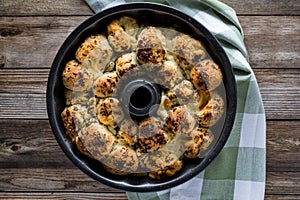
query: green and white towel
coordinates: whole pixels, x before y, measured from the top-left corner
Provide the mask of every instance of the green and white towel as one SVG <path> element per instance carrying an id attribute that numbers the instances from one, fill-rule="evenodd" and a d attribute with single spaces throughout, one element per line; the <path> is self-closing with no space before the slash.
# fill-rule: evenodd
<path id="1" fill-rule="evenodd" d="M 200 174 L 187 182 L 171 189 L 157 192 L 145 193 L 127 193 L 128 198 L 132 200 L 152 200 L 156 199 L 161 200 L 192 200 L 196 199 L 207 200 L 217 200 L 221 199 L 228 200 L 257 200 L 264 199 L 265 183 L 266 155 L 266 123 L 264 110 L 257 82 L 254 74 L 249 64 L 248 55 L 243 39 L 244 38 L 243 31 L 235 12 L 232 8 L 216 0 L 153 0 L 149 2 L 160 3 L 174 7 L 183 12 L 188 14 L 196 19 L 215 35 L 225 50 L 231 62 L 234 72 L 237 84 L 238 100 L 236 118 L 232 132 L 224 148 L 214 161 Z M 117 5 L 137 1 L 125 0 L 85 0 L 95 13 L 103 9 Z"/>

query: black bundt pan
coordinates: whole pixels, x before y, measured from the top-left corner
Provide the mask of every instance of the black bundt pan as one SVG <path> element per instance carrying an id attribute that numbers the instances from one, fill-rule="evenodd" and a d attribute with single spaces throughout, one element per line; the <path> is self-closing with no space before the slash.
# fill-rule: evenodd
<path id="1" fill-rule="evenodd" d="M 84 172 L 96 180 L 109 186 L 127 191 L 142 192 L 158 191 L 173 187 L 185 182 L 194 177 L 209 165 L 222 149 L 230 134 L 234 122 L 236 110 L 236 84 L 231 65 L 228 58 L 216 38 L 201 24 L 191 17 L 173 8 L 159 4 L 149 3 L 131 3 L 113 7 L 96 14 L 85 21 L 72 32 L 65 41 L 59 50 L 54 60 L 50 71 L 47 88 L 47 107 L 50 124 L 54 134 L 59 144 L 64 152 L 73 163 Z M 148 22 L 151 24 L 159 26 L 173 26 L 179 31 L 189 34 L 196 38 L 201 38 L 205 43 L 208 51 L 214 60 L 222 69 L 224 77 L 224 85 L 226 92 L 226 102 L 227 106 L 225 114 L 224 123 L 221 133 L 215 144 L 203 158 L 185 162 L 181 171 L 173 176 L 163 180 L 153 180 L 146 177 L 122 176 L 116 176 L 109 173 L 104 170 L 99 162 L 94 161 L 79 153 L 75 147 L 66 136 L 64 128 L 60 114 L 65 107 L 64 91 L 65 89 L 63 84 L 61 75 L 66 63 L 74 57 L 76 50 L 87 37 L 95 33 L 100 33 L 105 30 L 108 23 L 113 19 L 119 18 L 121 16 L 131 16 L 143 22 Z"/>

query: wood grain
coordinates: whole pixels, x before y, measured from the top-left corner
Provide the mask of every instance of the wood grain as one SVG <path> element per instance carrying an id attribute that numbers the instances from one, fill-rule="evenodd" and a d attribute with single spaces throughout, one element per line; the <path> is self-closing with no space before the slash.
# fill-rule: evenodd
<path id="1" fill-rule="evenodd" d="M 22 17 L 18 18 L 12 17 L 0 17 L 0 46 L 2 50 L 0 56 L 5 57 L 5 62 L 2 66 L 2 68 L 25 68 L 29 69 L 36 68 L 50 68 L 56 54 L 63 42 L 72 30 L 88 17 L 33 17 Z"/>
<path id="2" fill-rule="evenodd" d="M 3 15 L 23 16 L 32 15 L 92 15 L 93 13 L 85 3 L 83 0 L 26 0 L 12 1 L 0 0 L 0 13 Z"/>
<path id="3" fill-rule="evenodd" d="M 4 191 L 34 192 L 41 191 L 48 192 L 46 191 L 67 192 L 97 192 L 101 191 L 112 192 L 121 191 L 107 186 L 100 183 L 91 178 L 76 168 L 69 169 L 53 168 L 48 168 L 42 169 L 38 168 L 36 169 L 32 168 L 28 169 L 24 168 L 20 169 L 9 169 L 1 170 L 0 188 Z"/>
<path id="4" fill-rule="evenodd" d="M 55 17 L 0 17 L 0 46 L 2 50 L 0 53 L 0 61 L 2 68 L 25 68 L 29 69 L 36 68 L 50 68 L 56 53 L 66 38 L 72 30 L 87 18 L 87 16 L 67 17 Z M 239 18 L 244 29 L 245 35 L 245 42 L 249 51 L 250 59 L 250 63 L 253 68 L 300 68 L 300 45 L 298 41 L 300 41 L 300 16 L 283 17 L 281 16 L 266 16 L 262 17 L 254 16 L 241 16 Z"/>
<path id="5" fill-rule="evenodd" d="M 267 171 L 296 171 L 300 172 L 300 153 L 299 155 L 300 149 L 300 121 L 267 121 L 267 144 L 266 142 L 267 148 Z"/>
<path id="6" fill-rule="evenodd" d="M 49 167 L 70 168 L 74 167 L 70 160 L 66 157 L 56 141 L 49 124 L 48 120 L 0 120 L 0 169 L 13 168 L 45 168 Z"/>
<path id="7" fill-rule="evenodd" d="M 68 35 L 82 22 L 93 14 L 83 0 L 24 0 L 14 1 L 0 0 L 0 178 L 0 199 L 95 199 L 106 200 L 119 199 L 123 200 L 127 198 L 124 192 L 109 187 L 97 182 L 80 171 L 64 154 L 57 143 L 52 133 L 47 117 L 45 95 L 48 74 L 53 60 L 59 48 Z M 250 57 L 250 64 L 256 75 L 263 99 L 267 117 L 267 159 L 266 168 L 267 172 L 265 200 L 300 200 L 300 97 L 300 0 L 263 0 L 241 1 L 221 0 L 234 8 L 237 13 L 245 34 L 245 41 Z"/>
<path id="8" fill-rule="evenodd" d="M 248 50 L 249 55 L 250 59 L 250 64 L 252 68 L 300 68 L 300 45 L 298 41 L 300 41 L 300 16 L 281 17 L 267 16 L 262 16 L 258 17 L 256 16 L 254 17 L 239 17 L 240 22 L 244 30 L 245 38 L 245 44 Z"/>
<path id="9" fill-rule="evenodd" d="M 12 192 L 16 191 L 21 192 L 37 192 L 42 191 L 47 192 L 51 191 L 62 192 L 87 192 L 85 193 L 102 191 L 111 192 L 116 192 L 121 191 L 109 187 L 99 183 L 87 176 L 77 169 L 52 169 L 49 168 L 45 169 L 11 169 L 1 170 L 0 173 L 1 176 L 0 183 L 1 188 L 3 188 L 3 192 Z M 266 195 L 300 195 L 300 172 L 267 172 L 266 188 Z"/>
<path id="10" fill-rule="evenodd" d="M 256 76 L 262 97 L 267 117 L 267 119 L 273 119 L 277 120 L 282 119 L 300 119 L 300 69 L 255 69 L 254 72 Z M 287 118 L 288 113 L 292 114 Z"/>
<path id="11" fill-rule="evenodd" d="M 83 0 L 62 0 L 64 1 L 56 0 L 40 0 L 42 1 L 34 0 L 10 1 L 0 0 L 0 12 L 3 15 L 25 16 L 30 15 L 90 15 L 93 13 L 84 2 Z M 278 0 L 273 0 L 271 3 L 267 0 L 238 1 L 223 0 L 221 1 L 225 3 L 234 8 L 239 15 L 251 15 L 255 14 L 260 15 L 295 15 L 300 14 L 300 5 L 299 1 L 295 0 L 288 0 L 284 1 Z"/>
<path id="12" fill-rule="evenodd" d="M 72 169 L 75 167 L 64 154 L 60 148 L 54 137 L 51 129 L 48 120 L 22 120 L 0 119 L 0 169 L 21 168 L 42 168 L 44 169 L 50 166 L 53 168 Z M 291 172 L 300 172 L 300 159 L 299 155 L 300 149 L 300 138 L 299 134 L 300 130 L 299 121 L 267 121 L 267 171 L 270 172 L 286 171 Z"/>
<path id="13" fill-rule="evenodd" d="M 47 119 L 46 102 L 46 87 L 49 70 L 47 69 L 22 69 L 18 70 L 14 69 L 0 69 L 0 118 L 24 118 Z M 300 119 L 300 69 L 255 69 L 256 78 L 257 78 L 266 111 L 267 119 Z"/>
<path id="14" fill-rule="evenodd" d="M 300 196 L 296 195 L 265 195 L 265 200 L 300 200 Z"/>
<path id="15" fill-rule="evenodd" d="M 267 174 L 266 185 L 266 189 L 265 193 L 268 194 L 275 194 L 280 195 L 284 194 L 291 195 L 300 195 L 300 173 L 298 172 L 268 172 Z"/>

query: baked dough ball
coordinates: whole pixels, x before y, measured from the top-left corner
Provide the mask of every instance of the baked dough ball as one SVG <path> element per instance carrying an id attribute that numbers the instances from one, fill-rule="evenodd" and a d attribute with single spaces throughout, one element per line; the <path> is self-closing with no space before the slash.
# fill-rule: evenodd
<path id="1" fill-rule="evenodd" d="M 157 179 L 159 180 L 167 176 L 172 176 L 182 168 L 182 160 L 177 157 L 174 153 L 167 151 L 160 150 L 152 153 L 142 154 L 140 158 L 141 163 L 140 161 L 142 167 L 149 171 L 148 175 L 149 175 L 150 178 Z"/>
<path id="2" fill-rule="evenodd" d="M 221 84 L 223 77 L 221 70 L 217 64 L 213 61 L 209 59 L 207 59 L 199 63 L 194 67 L 191 69 L 190 74 L 191 79 L 193 83 L 196 88 L 203 91 L 207 90 L 211 91 L 213 90 Z"/>
<path id="3" fill-rule="evenodd" d="M 163 120 L 167 117 L 168 113 L 171 108 L 172 104 L 171 100 L 168 98 L 164 92 L 162 92 L 160 105 L 159 106 L 157 111 L 156 114 Z"/>
<path id="4" fill-rule="evenodd" d="M 135 36 L 138 29 L 138 25 L 135 19 L 125 16 L 123 17 L 122 17 L 118 20 L 114 20 L 109 24 L 107 28 L 108 30 L 108 38 L 109 42 L 116 52 L 122 52 L 130 50 L 132 45 L 132 42 L 135 41 Z"/>
<path id="5" fill-rule="evenodd" d="M 159 83 L 162 87 L 170 89 L 174 87 L 177 84 L 184 79 L 184 77 L 181 72 L 181 69 L 180 69 L 175 61 L 165 61 L 156 75 L 155 75 L 157 83 Z"/>
<path id="6" fill-rule="evenodd" d="M 175 86 L 173 90 L 174 90 L 177 100 L 179 103 L 180 104 L 186 104 L 193 100 L 193 97 L 196 91 L 195 90 L 192 83 L 191 82 L 187 80 L 183 80 L 183 81 L 179 83 L 179 84 Z"/>
<path id="7" fill-rule="evenodd" d="M 76 136 L 78 135 L 78 131 L 83 127 L 86 121 L 92 117 L 88 114 L 87 109 L 85 106 L 77 105 L 73 105 L 68 107 L 67 107 L 62 111 L 61 116 L 66 132 L 67 135 L 74 141 Z"/>
<path id="8" fill-rule="evenodd" d="M 210 129 L 208 129 L 207 132 L 206 131 L 203 139 L 203 142 L 201 146 L 200 151 L 204 151 L 208 149 L 211 145 L 214 139 L 214 135 Z"/>
<path id="9" fill-rule="evenodd" d="M 80 137 L 78 136 L 76 136 L 75 141 L 76 146 L 79 151 L 83 154 L 91 158 L 95 158 L 93 156 L 87 149 L 83 143 Z"/>
<path id="10" fill-rule="evenodd" d="M 109 97 L 110 98 L 101 99 L 98 104 L 97 111 L 97 117 L 100 123 L 101 123 L 107 126 L 116 127 L 118 123 L 122 120 L 124 116 L 122 110 L 120 103 L 118 99 Z"/>
<path id="11" fill-rule="evenodd" d="M 169 111 L 166 119 L 165 120 L 165 125 L 168 130 L 174 134 L 182 134 L 187 135 L 193 130 L 196 123 L 196 121 L 193 117 L 188 111 L 186 106 L 176 106 L 178 107 L 174 107 L 171 111 Z"/>
<path id="12" fill-rule="evenodd" d="M 154 117 L 150 117 L 145 119 L 140 122 L 139 129 L 138 141 L 139 151 L 142 152 L 153 152 L 157 150 L 162 147 L 162 146 L 168 142 L 168 136 L 164 130 L 162 129 L 162 125 L 161 121 Z"/>
<path id="13" fill-rule="evenodd" d="M 120 77 L 121 77 L 126 73 L 130 71 L 138 66 L 136 58 L 136 54 L 133 52 L 134 53 L 130 53 L 124 54 L 117 59 L 116 62 L 116 72 L 119 78 Z"/>
<path id="14" fill-rule="evenodd" d="M 208 131 L 210 135 L 211 131 L 207 128 L 201 127 L 196 128 L 198 129 L 193 130 L 189 136 L 191 137 L 191 140 L 187 141 L 184 146 L 185 151 L 184 154 L 187 158 L 195 158 L 199 157 L 199 153 L 202 148 L 202 146 L 204 139 L 205 136 L 208 135 Z M 207 147 L 209 145 L 208 143 Z"/>
<path id="15" fill-rule="evenodd" d="M 174 29 L 150 26 L 146 24 L 140 28 L 134 18 L 124 16 L 113 20 L 107 24 L 107 30 L 101 30 L 106 35 L 98 34 L 92 35 L 85 40 L 76 51 L 75 58 L 67 63 L 62 74 L 62 79 L 65 89 L 66 107 L 61 114 L 62 121 L 65 127 L 67 136 L 71 138 L 73 143 L 82 154 L 101 162 L 104 170 L 115 175 L 129 175 L 133 173 L 137 176 L 143 176 L 147 174 L 150 178 L 159 180 L 168 176 L 172 176 L 182 168 L 184 159 L 201 158 L 214 140 L 214 136 L 209 127 L 214 126 L 224 113 L 224 99 L 218 94 L 223 77 L 219 66 L 211 60 L 202 42 L 186 34 L 179 33 Z M 150 80 L 159 87 L 160 101 L 148 116 L 142 119 L 131 119 L 129 113 L 124 113 L 121 94 L 115 93 L 123 90 L 132 81 L 141 79 Z"/>
<path id="16" fill-rule="evenodd" d="M 85 103 L 89 100 L 90 94 L 90 93 L 85 91 L 81 92 L 77 92 L 70 90 L 66 89 L 64 92 L 64 94 L 66 101 L 66 106 L 68 106 L 78 104 L 82 104 L 80 105 L 87 104 Z"/>
<path id="17" fill-rule="evenodd" d="M 215 93 L 211 93 L 211 98 L 208 102 L 204 107 L 197 115 L 199 122 L 200 125 L 204 127 L 207 127 L 212 126 L 220 119 L 224 112 L 224 102 L 222 98 L 219 94 Z"/>
<path id="18" fill-rule="evenodd" d="M 172 47 L 175 55 L 175 59 L 178 64 L 184 71 L 189 70 L 190 70 L 192 66 L 196 64 L 202 60 L 206 57 L 206 51 L 204 45 L 199 41 L 192 38 L 188 35 L 184 34 L 179 34 L 179 35 L 175 37 L 172 41 Z"/>
<path id="19" fill-rule="evenodd" d="M 77 50 L 76 53 L 76 59 L 89 69 L 91 71 L 95 73 L 99 72 L 103 73 L 107 65 L 111 60 L 112 54 L 113 52 L 111 47 L 108 42 L 108 41 L 105 36 L 101 35 L 92 35 L 85 40 Z"/>
<path id="20" fill-rule="evenodd" d="M 170 109 L 175 106 L 180 104 L 179 103 L 179 102 L 177 98 L 176 94 L 174 90 L 168 90 L 166 93 L 166 97 L 168 97 L 164 99 L 164 104 L 166 108 Z"/>
<path id="21" fill-rule="evenodd" d="M 139 164 L 136 152 L 130 147 L 129 146 L 121 145 L 117 144 L 113 146 L 112 150 L 106 157 L 102 162 L 102 163 L 110 168 L 117 173 L 121 173 L 125 174 L 128 173 L 132 173 L 136 171 L 139 165 Z"/>
<path id="22" fill-rule="evenodd" d="M 68 89 L 70 90 L 77 91 L 83 91 L 87 90 L 92 87 L 93 81 L 93 75 L 85 68 L 79 63 L 75 60 L 70 60 L 66 65 L 64 70 L 62 74 L 62 78 L 64 86 Z"/>
<path id="23" fill-rule="evenodd" d="M 106 155 L 110 154 L 111 150 L 112 152 L 113 145 L 115 142 L 115 138 L 113 134 L 104 126 L 98 123 L 93 123 L 88 126 L 82 128 L 78 135 L 79 138 L 84 147 L 84 153 L 87 153 L 95 159 L 101 161 L 103 161 Z"/>
<path id="24" fill-rule="evenodd" d="M 118 132 L 118 138 L 120 142 L 125 144 L 127 145 L 134 146 L 137 141 L 138 130 L 138 126 L 135 122 L 130 119 L 124 119 L 121 123 L 119 128 L 120 128 Z"/>
<path id="25" fill-rule="evenodd" d="M 136 53 L 137 51 L 137 59 L 140 64 L 146 64 L 149 66 L 147 66 L 150 72 L 151 71 L 158 66 L 161 66 L 166 59 L 167 53 L 167 52 L 165 48 L 166 44 L 166 39 L 165 37 L 159 29 L 154 27 L 149 26 L 149 27 L 144 28 L 141 32 L 138 37 L 137 46 Z"/>
<path id="26" fill-rule="evenodd" d="M 108 72 L 106 73 L 105 73 L 96 80 L 93 85 L 94 91 L 95 96 L 102 98 L 111 97 L 113 94 L 117 85 L 118 80 L 117 75 L 115 72 Z"/>

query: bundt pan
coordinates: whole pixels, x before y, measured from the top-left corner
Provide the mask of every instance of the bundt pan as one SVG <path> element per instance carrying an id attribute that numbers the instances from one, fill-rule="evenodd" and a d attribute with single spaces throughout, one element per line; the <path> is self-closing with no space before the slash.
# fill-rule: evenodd
<path id="1" fill-rule="evenodd" d="M 236 110 L 236 84 L 231 65 L 223 49 L 215 37 L 201 24 L 191 17 L 173 8 L 159 4 L 149 3 L 132 3 L 118 6 L 107 9 L 89 18 L 76 28 L 67 38 L 59 50 L 54 60 L 50 71 L 47 88 L 47 106 L 50 125 L 57 140 L 62 149 L 69 159 L 80 169 L 94 179 L 109 186 L 127 191 L 142 192 L 157 191 L 167 189 L 183 183 L 194 177 L 206 168 L 220 152 L 225 144 L 229 136 L 233 126 Z M 66 102 L 64 94 L 64 87 L 62 79 L 62 73 L 67 62 L 73 59 L 77 49 L 84 40 L 91 35 L 106 29 L 107 25 L 111 20 L 119 18 L 123 16 L 130 16 L 142 23 L 165 27 L 172 27 L 193 37 L 201 39 L 204 43 L 207 51 L 211 57 L 219 66 L 223 75 L 223 96 L 225 105 L 225 109 L 222 120 L 217 126 L 218 132 L 214 137 L 214 141 L 206 151 L 202 153 L 201 157 L 194 159 L 190 159 L 185 161 L 181 170 L 173 176 L 168 177 L 160 180 L 155 180 L 145 176 L 137 176 L 129 175 L 121 176 L 113 175 L 105 170 L 99 162 L 89 158 L 78 151 L 76 147 L 66 135 L 64 125 L 62 121 L 61 114 L 66 106 Z M 154 86 L 150 84 L 143 86 L 141 90 L 150 93 L 155 102 L 161 97 L 156 95 L 158 89 Z M 135 83 L 131 83 L 135 86 L 142 83 L 138 79 Z M 133 111 L 138 117 L 144 113 L 138 113 L 141 111 Z M 138 101 L 138 96 L 136 96 L 134 101 Z"/>

